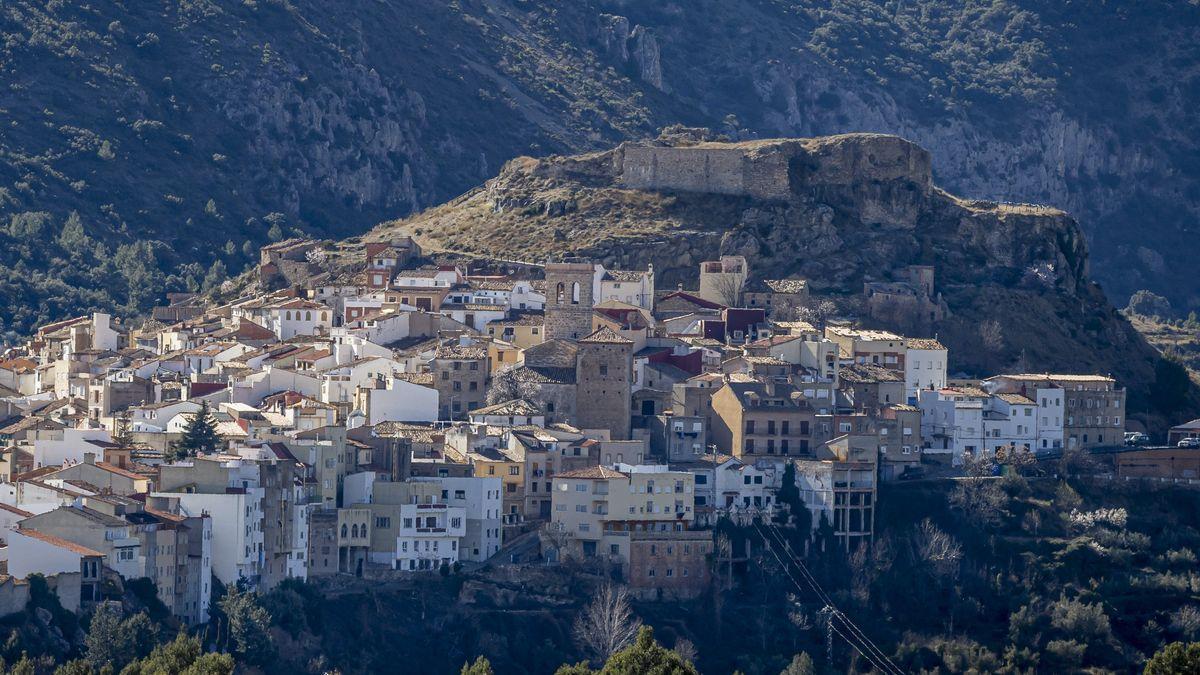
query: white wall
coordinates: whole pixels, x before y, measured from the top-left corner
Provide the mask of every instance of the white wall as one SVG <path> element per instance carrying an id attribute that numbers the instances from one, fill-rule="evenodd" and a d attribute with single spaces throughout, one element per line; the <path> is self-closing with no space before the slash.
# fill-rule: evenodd
<path id="1" fill-rule="evenodd" d="M 20 580 L 32 573 L 40 573 L 48 576 L 61 573 L 80 573 L 82 555 L 22 534 L 18 531 L 13 531 L 8 538 L 8 574 Z"/>
<path id="2" fill-rule="evenodd" d="M 466 520 L 464 533 L 459 546 L 459 559 L 473 561 L 485 561 L 500 550 L 503 544 L 502 505 L 502 480 L 498 477 L 431 477 L 427 478 L 414 478 L 412 482 L 426 482 L 439 484 L 446 493 L 443 501 L 453 507 L 461 507 L 464 511 Z"/>
<path id="3" fill-rule="evenodd" d="M 61 441 L 39 439 L 34 442 L 34 468 L 59 465 L 68 459 L 77 464 L 84 462 L 84 452 L 97 452 L 98 447 L 86 442 L 90 440 L 111 441 L 110 433 L 105 429 L 91 430 L 64 429 L 64 435 Z"/>
<path id="4" fill-rule="evenodd" d="M 385 421 L 432 422 L 438 419 L 439 396 L 436 389 L 393 378 L 389 383 L 392 388 L 371 390 L 369 397 L 369 409 L 364 411 L 367 415 L 369 424 L 374 425 Z"/>
<path id="5" fill-rule="evenodd" d="M 345 475 L 343 482 L 343 504 L 347 505 L 364 504 L 373 504 L 373 486 L 376 476 L 375 472 L 368 471 Z"/>
<path id="6" fill-rule="evenodd" d="M 244 494 L 164 493 L 154 493 L 154 495 L 179 499 L 181 513 L 187 516 L 198 516 L 207 512 L 212 518 L 212 573 L 225 584 L 235 583 L 239 578 L 256 576 L 260 573 L 263 561 L 262 545 L 263 541 L 261 503 L 264 491 L 260 488 L 248 488 Z"/>
<path id="7" fill-rule="evenodd" d="M 921 390 L 940 389 L 946 387 L 946 375 L 948 356 L 948 352 L 944 350 L 934 350 L 908 349 L 905 360 L 905 372 L 906 396 L 909 401 L 915 403 Z"/>

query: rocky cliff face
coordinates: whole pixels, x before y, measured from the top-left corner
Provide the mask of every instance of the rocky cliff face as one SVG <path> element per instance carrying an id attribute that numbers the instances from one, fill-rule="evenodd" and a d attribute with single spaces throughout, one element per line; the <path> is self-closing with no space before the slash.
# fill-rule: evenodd
<path id="1" fill-rule="evenodd" d="M 1077 223 L 1064 212 L 1049 208 L 962 200 L 940 189 L 931 180 L 931 154 L 912 142 L 886 135 L 852 134 L 832 137 L 728 144 L 676 140 L 622 145 L 609 151 L 580 156 L 514 160 L 482 188 L 413 218 L 381 227 L 371 238 L 411 233 L 435 250 L 534 262 L 562 254 L 582 255 L 616 268 L 656 268 L 659 288 L 695 284 L 699 262 L 727 254 L 746 255 L 756 276 L 807 278 L 816 293 L 835 300 L 847 311 L 864 313 L 864 281 L 903 280 L 908 265 L 932 265 L 950 316 L 936 322 L 874 319 L 884 327 L 938 336 L 952 349 L 952 370 L 981 375 L 1003 369 L 1111 372 L 1130 387 L 1132 400 L 1150 420 L 1158 356 L 1114 309 L 1088 275 L 1088 245 Z M 786 172 L 765 172 L 778 184 L 742 184 L 711 171 L 716 164 L 753 175 L 758 164 L 787 166 Z M 649 165 L 655 167 L 654 185 L 641 184 Z M 630 187 L 629 173 L 639 176 L 637 187 Z"/>

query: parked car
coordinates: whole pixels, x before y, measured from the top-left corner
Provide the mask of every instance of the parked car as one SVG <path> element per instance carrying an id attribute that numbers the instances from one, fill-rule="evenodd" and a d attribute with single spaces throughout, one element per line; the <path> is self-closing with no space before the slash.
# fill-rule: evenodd
<path id="1" fill-rule="evenodd" d="M 1141 432 L 1128 432 L 1125 434 L 1124 441 L 1126 446 L 1135 446 L 1146 445 L 1150 443 L 1150 439 L 1149 436 Z"/>
<path id="2" fill-rule="evenodd" d="M 1191 437 L 1183 439 L 1178 442 L 1176 447 L 1181 448 L 1200 448 L 1200 437 Z"/>

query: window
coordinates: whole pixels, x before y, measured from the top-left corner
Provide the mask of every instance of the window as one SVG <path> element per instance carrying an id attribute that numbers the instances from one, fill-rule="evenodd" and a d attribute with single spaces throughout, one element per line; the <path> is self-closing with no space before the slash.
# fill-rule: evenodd
<path id="1" fill-rule="evenodd" d="M 747 420 L 745 427 L 745 434 L 751 434 L 755 433 L 755 424 L 754 420 Z"/>
<path id="2" fill-rule="evenodd" d="M 375 527 L 383 529 L 390 529 L 390 517 L 384 517 L 380 516 L 375 518 Z"/>
<path id="3" fill-rule="evenodd" d="M 599 374 L 602 376 L 608 376 L 608 368 L 607 364 L 601 364 L 599 367 Z"/>
<path id="4" fill-rule="evenodd" d="M 747 439 L 745 442 L 745 453 L 754 453 L 754 439 Z"/>

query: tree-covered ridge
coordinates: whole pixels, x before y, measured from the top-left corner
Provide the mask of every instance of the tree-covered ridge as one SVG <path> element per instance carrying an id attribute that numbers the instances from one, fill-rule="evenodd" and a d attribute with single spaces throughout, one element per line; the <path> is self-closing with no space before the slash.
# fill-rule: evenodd
<path id="1" fill-rule="evenodd" d="M 232 240 L 218 248 L 207 268 L 198 261 L 175 264 L 176 259 L 163 241 L 131 239 L 125 243 L 108 242 L 90 235 L 79 213 L 71 212 L 62 220 L 45 211 L 13 213 L 0 227 L 0 339 L 11 343 L 28 334 L 36 325 L 91 311 L 105 311 L 119 317 L 134 317 L 145 314 L 169 291 L 197 292 L 218 288 L 232 271 L 240 270 L 258 251 L 237 247 Z"/>

